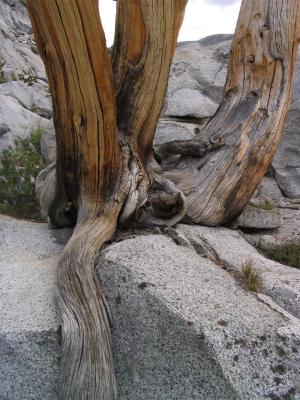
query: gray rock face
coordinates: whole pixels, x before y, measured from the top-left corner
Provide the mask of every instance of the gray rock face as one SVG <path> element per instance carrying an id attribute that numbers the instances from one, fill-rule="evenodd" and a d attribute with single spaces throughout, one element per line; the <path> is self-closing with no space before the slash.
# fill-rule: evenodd
<path id="1" fill-rule="evenodd" d="M 197 42 L 189 42 L 180 44 L 177 48 L 171 68 L 167 95 L 162 115 L 169 116 L 201 118 L 211 117 L 215 112 L 221 99 L 226 76 L 228 56 L 230 49 L 230 41 L 215 43 L 209 46 L 201 41 Z"/>
<path id="2" fill-rule="evenodd" d="M 295 275 L 289 275 L 291 269 L 279 265 L 263 264 L 263 258 L 235 232 L 229 230 L 179 225 L 177 231 L 181 246 L 169 237 L 158 235 L 139 236 L 110 246 L 99 254 L 98 269 L 111 310 L 113 325 L 112 333 L 120 400 L 180 400 L 184 399 L 211 400 L 258 400 L 270 398 L 297 399 L 300 395 L 299 375 L 300 371 L 300 326 L 293 310 L 288 308 L 288 301 L 280 303 L 280 296 L 275 296 L 276 289 L 285 280 L 295 281 Z M 62 244 L 70 233 L 63 230 L 48 231 L 46 225 L 21 221 L 0 216 L 0 231 L 0 397 L 6 400 L 58 400 L 59 328 L 55 299 L 55 265 L 62 248 L 53 237 L 53 232 Z M 268 273 L 276 276 L 277 286 L 273 284 L 274 293 L 256 295 L 240 287 L 230 274 L 217 263 L 199 254 L 200 244 L 199 238 L 205 239 L 201 243 L 211 247 L 211 254 L 223 255 L 221 261 L 238 269 L 244 258 L 251 254 L 267 279 Z M 294 304 L 300 302 L 294 297 Z"/>
<path id="3" fill-rule="evenodd" d="M 5 98 L 1 96 L 11 97 L 15 99 L 19 102 L 21 106 L 30 111 L 42 117 L 47 119 L 51 118 L 52 114 L 52 110 L 51 97 L 48 91 L 48 87 L 46 83 L 40 80 L 29 84 L 19 80 L 20 81 L 11 81 L 0 85 L 0 90 L 1 102 L 5 101 Z"/>
<path id="4" fill-rule="evenodd" d="M 244 236 L 250 243 L 256 247 L 263 249 L 275 247 L 292 242 L 295 243 L 299 243 L 300 233 L 300 199 L 298 204 L 294 204 L 288 203 L 288 205 L 279 209 L 283 223 L 280 227 L 274 230 L 268 230 L 267 232 L 262 230 L 244 234 Z M 264 239 L 265 236 L 271 236 L 273 240 L 269 241 Z"/>
<path id="5" fill-rule="evenodd" d="M 33 38 L 31 24 L 29 19 L 27 10 L 22 1 L 18 0 L 2 1 L 0 3 L 0 13 L 1 17 L 0 22 L 0 60 L 4 61 L 5 63 L 3 68 L 4 76 L 7 80 L 12 80 L 20 74 L 26 77 L 33 76 L 45 80 L 45 72 L 43 63 L 39 55 L 36 54 L 36 47 Z"/>
<path id="6" fill-rule="evenodd" d="M 159 144 L 170 142 L 176 140 L 189 140 L 197 136 L 201 128 L 196 124 L 186 123 L 175 121 L 165 120 L 161 119 L 157 126 L 156 134 L 154 140 L 154 145 Z"/>
<path id="7" fill-rule="evenodd" d="M 179 400 L 183 399 L 224 400 L 236 399 L 251 400 L 271 398 L 298 398 L 300 391 L 298 378 L 299 370 L 299 348 L 300 330 L 299 321 L 274 304 L 267 296 L 255 295 L 240 288 L 230 275 L 207 259 L 199 256 L 191 249 L 176 245 L 172 240 L 159 235 L 152 235 L 128 240 L 111 246 L 100 255 L 98 271 L 106 291 L 113 318 L 113 341 L 120 400 L 146 399 Z M 297 349 L 293 354 L 292 345 Z"/>
<path id="8" fill-rule="evenodd" d="M 284 202 L 284 197 L 276 181 L 273 177 L 267 176 L 265 176 L 262 181 L 260 186 L 259 187 L 251 200 L 252 201 L 259 204 L 262 201 L 267 201 L 273 204 L 280 204 L 283 200 Z"/>
<path id="9" fill-rule="evenodd" d="M 237 224 L 239 227 L 257 229 L 276 229 L 282 225 L 282 219 L 280 213 L 274 210 L 266 210 L 250 206 L 247 206 L 241 215 L 237 219 Z"/>
<path id="10" fill-rule="evenodd" d="M 24 138 L 30 135 L 30 133 L 39 127 L 43 128 L 47 120 L 46 120 L 35 113 L 26 109 L 13 97 L 0 95 L 0 113 L 1 117 L 0 126 L 0 150 L 4 149 L 10 145 L 14 145 L 15 139 L 20 138 Z"/>
<path id="11" fill-rule="evenodd" d="M 16 138 L 25 138 L 38 127 L 44 128 L 48 123 L 48 119 L 51 115 L 52 111 L 49 93 L 47 93 L 47 85 L 37 83 L 30 86 L 21 81 L 12 81 L 0 85 L 0 150 L 7 147 L 9 145 L 13 145 Z"/>
<path id="12" fill-rule="evenodd" d="M 14 144 L 15 139 L 19 137 L 24 138 L 28 136 L 37 126 L 43 127 L 52 115 L 52 106 L 43 63 L 40 57 L 36 52 L 36 47 L 33 40 L 32 29 L 26 8 L 20 0 L 0 1 L 0 12 L 1 16 L 0 25 L 0 50 L 1 74 L 6 82 L 0 85 L 0 150 Z"/>
<path id="13" fill-rule="evenodd" d="M 231 41 L 233 37 L 233 35 L 231 34 L 213 34 L 215 35 L 210 35 L 206 37 L 199 40 L 198 42 L 202 45 L 208 46 L 218 44 L 222 42 L 229 41 Z"/>
<path id="14" fill-rule="evenodd" d="M 300 128 L 299 124 L 300 118 L 300 102 L 299 98 L 300 90 L 300 51 L 298 54 L 298 62 L 296 70 L 292 101 L 284 129 L 283 138 L 280 144 L 277 152 L 272 162 L 275 172 L 276 179 L 281 189 L 286 196 L 290 198 L 300 198 Z"/>
<path id="15" fill-rule="evenodd" d="M 298 243 L 300 236 L 300 199 L 291 199 L 284 197 L 275 179 L 270 176 L 265 176 L 260 186 L 251 199 L 250 204 L 261 206 L 268 203 L 272 205 L 274 210 L 279 217 L 278 222 L 282 221 L 282 224 L 275 229 L 261 230 L 256 229 L 252 231 L 243 234 L 246 239 L 254 246 L 263 250 L 272 249 L 278 246 L 291 242 Z"/>
<path id="16" fill-rule="evenodd" d="M 56 270 L 57 255 L 61 250 L 61 246 L 56 243 L 50 235 L 46 224 L 41 224 L 19 221 L 8 217 L 0 216 L 0 273 L 1 277 L 0 298 L 0 398 L 7 400 L 56 400 L 58 396 L 58 364 L 60 355 L 59 322 L 55 300 Z"/>
<path id="17" fill-rule="evenodd" d="M 221 264 L 230 272 L 241 273 L 246 262 L 250 262 L 251 266 L 259 273 L 262 279 L 262 285 L 261 292 L 271 298 L 280 307 L 296 317 L 300 319 L 300 271 L 280 264 L 263 256 L 241 236 L 238 232 L 225 228 L 211 228 L 200 226 L 192 226 L 180 224 L 177 230 L 193 247 L 198 253 L 203 254 L 215 262 Z"/>

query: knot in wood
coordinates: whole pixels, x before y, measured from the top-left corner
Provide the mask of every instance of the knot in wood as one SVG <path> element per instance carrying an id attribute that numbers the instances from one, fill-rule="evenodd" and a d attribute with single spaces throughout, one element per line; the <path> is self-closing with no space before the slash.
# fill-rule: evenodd
<path id="1" fill-rule="evenodd" d="M 250 63 L 254 63 L 255 59 L 255 56 L 254 55 L 250 55 L 249 57 L 248 55 L 248 62 Z"/>

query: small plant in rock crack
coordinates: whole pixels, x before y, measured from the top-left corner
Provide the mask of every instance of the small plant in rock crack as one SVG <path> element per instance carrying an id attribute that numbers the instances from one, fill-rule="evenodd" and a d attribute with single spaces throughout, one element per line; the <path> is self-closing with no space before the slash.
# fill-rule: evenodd
<path id="1" fill-rule="evenodd" d="M 5 61 L 0 59 L 0 84 L 5 83 L 7 82 L 6 77 L 5 79 L 3 68 L 5 64 Z"/>
<path id="2" fill-rule="evenodd" d="M 247 259 L 242 266 L 242 269 L 238 274 L 237 278 L 244 287 L 250 291 L 258 293 L 262 291 L 263 286 L 263 282 L 260 271 L 255 267 L 252 260 L 251 259 Z"/>
<path id="3" fill-rule="evenodd" d="M 35 192 L 35 181 L 36 177 L 45 164 L 41 155 L 40 144 L 42 129 L 38 126 L 31 134 L 29 138 L 15 140 L 15 146 L 4 150 L 0 155 L 0 213 L 7 214 L 14 217 L 33 220 L 41 220 L 40 209 Z"/>

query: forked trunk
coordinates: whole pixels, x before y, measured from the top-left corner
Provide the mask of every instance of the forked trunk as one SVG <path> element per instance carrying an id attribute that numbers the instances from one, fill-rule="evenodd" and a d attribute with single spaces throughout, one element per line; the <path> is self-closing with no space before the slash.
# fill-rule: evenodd
<path id="1" fill-rule="evenodd" d="M 144 58 L 139 62 L 142 70 L 150 69 L 152 62 L 158 62 L 157 70 L 152 72 L 153 86 L 150 93 L 141 103 L 139 108 L 141 120 L 132 117 L 133 126 L 127 125 L 126 133 L 122 131 L 122 120 L 119 113 L 119 125 L 118 129 L 112 67 L 107 49 L 96 2 L 77 0 L 28 0 L 28 6 L 38 47 L 45 64 L 53 101 L 54 120 L 57 136 L 56 186 L 54 199 L 49 206 L 49 216 L 53 225 L 60 226 L 76 224 L 75 230 L 65 249 L 58 266 L 59 305 L 62 317 L 62 350 L 60 386 L 62 399 L 110 400 L 116 398 L 116 387 L 114 374 L 108 313 L 101 287 L 94 270 L 95 259 L 103 243 L 111 238 L 115 230 L 119 214 L 122 210 L 121 220 L 125 223 L 145 202 L 152 177 L 145 162 L 143 139 L 147 145 L 151 149 L 157 121 L 162 108 L 169 70 L 186 0 L 141 1 L 124 0 L 117 7 L 125 10 L 118 12 L 117 33 L 124 22 L 128 24 L 128 35 L 134 34 L 135 20 L 144 32 L 137 49 L 142 46 Z M 132 81 L 136 89 L 134 95 L 142 97 L 150 74 L 146 74 L 141 86 L 138 79 Z M 135 124 L 147 124 L 147 138 L 143 138 L 144 130 L 136 128 Z M 133 113 L 134 101 L 133 97 L 126 111 Z M 155 112 L 151 115 L 155 99 Z M 159 67 L 164 71 L 160 76 Z M 118 89 L 124 90 L 121 83 Z"/>
<path id="2" fill-rule="evenodd" d="M 169 71 L 187 0 L 119 0 L 117 4 L 116 32 L 112 64 L 107 50 L 96 1 L 68 0 L 27 0 L 37 44 L 44 61 L 52 95 L 57 141 L 56 188 L 54 197 L 49 205 L 49 217 L 55 226 L 76 225 L 74 232 L 59 262 L 58 271 L 59 302 L 63 323 L 62 342 L 61 398 L 72 400 L 111 400 L 116 398 L 116 386 L 113 368 L 108 312 L 101 287 L 94 270 L 94 262 L 100 248 L 113 234 L 118 222 L 123 225 L 128 223 L 173 225 L 184 217 L 190 222 L 214 225 L 229 221 L 241 212 L 260 182 L 273 156 L 279 142 L 290 99 L 299 36 L 300 0 L 243 0 L 233 43 L 224 98 L 215 116 L 195 140 L 187 141 L 176 141 L 152 148 L 154 134 L 165 96 Z"/>

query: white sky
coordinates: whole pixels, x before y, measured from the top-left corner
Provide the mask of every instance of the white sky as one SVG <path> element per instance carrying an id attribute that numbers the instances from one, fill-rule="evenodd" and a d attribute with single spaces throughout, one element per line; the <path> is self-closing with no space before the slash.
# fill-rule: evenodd
<path id="1" fill-rule="evenodd" d="M 241 0 L 188 0 L 185 17 L 179 36 L 179 41 L 199 40 L 199 39 L 212 34 L 221 33 L 233 33 L 238 15 Z M 107 46 L 111 46 L 113 42 L 114 32 L 114 26 L 116 2 L 112 0 L 98 0 L 102 23 L 105 31 L 107 42 Z"/>

